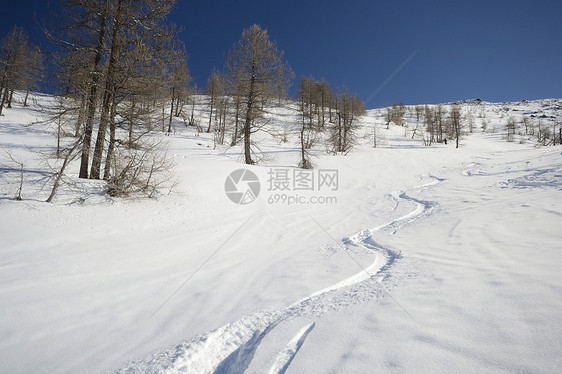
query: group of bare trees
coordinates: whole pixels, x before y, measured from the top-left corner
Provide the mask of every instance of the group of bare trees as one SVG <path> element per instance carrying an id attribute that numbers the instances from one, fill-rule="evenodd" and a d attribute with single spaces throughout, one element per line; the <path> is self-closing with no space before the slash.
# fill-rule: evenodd
<path id="1" fill-rule="evenodd" d="M 317 95 L 319 87 L 315 81 L 311 78 L 302 77 L 298 89 L 297 94 L 298 110 L 300 114 L 301 122 L 299 128 L 300 156 L 299 167 L 306 169 L 312 168 L 312 164 L 309 151 L 314 145 L 316 141 L 318 131 L 324 127 L 325 111 L 324 101 L 318 102 L 319 96 Z M 322 116 L 318 115 L 321 111 Z M 315 117 L 318 120 L 315 122 Z M 331 118 L 331 111 L 329 115 Z"/>
<path id="2" fill-rule="evenodd" d="M 387 107 L 385 114 L 386 128 L 389 128 L 390 123 L 393 123 L 398 126 L 404 126 L 404 116 L 406 115 L 407 109 L 406 105 L 402 102 L 398 103 L 400 104 L 393 103 L 391 107 Z"/>
<path id="3" fill-rule="evenodd" d="M 159 175 L 169 169 L 170 163 L 163 148 L 161 138 L 151 136 L 156 129 L 172 132 L 172 118 L 180 114 L 190 92 L 189 84 L 190 80 L 185 51 L 176 38 L 176 29 L 165 20 L 177 0 L 106 0 L 100 1 L 62 0 L 62 13 L 55 15 L 55 22 L 45 30 L 55 47 L 54 60 L 56 64 L 57 80 L 60 94 L 65 96 L 66 113 L 71 113 L 75 119 L 75 135 L 80 143 L 80 178 L 102 179 L 109 180 L 110 194 L 121 195 L 142 191 L 151 194 L 167 177 Z"/>
<path id="4" fill-rule="evenodd" d="M 323 129 L 327 121 L 331 123 L 335 114 L 335 110 L 337 103 L 338 93 L 324 79 L 317 81 L 312 78 L 302 77 L 300 83 L 297 94 L 297 99 L 300 106 L 299 110 L 310 128 L 315 128 L 319 130 Z"/>
<path id="5" fill-rule="evenodd" d="M 27 106 L 29 93 L 41 79 L 43 72 L 43 56 L 39 47 L 31 43 L 23 29 L 15 26 L 9 34 L 0 41 L 0 116 L 5 107 L 11 108 L 14 94 L 14 91 L 19 90 L 26 92 L 23 105 Z"/>
<path id="6" fill-rule="evenodd" d="M 184 46 L 174 48 L 172 58 L 168 62 L 167 73 L 164 82 L 164 90 L 169 92 L 163 96 L 169 96 L 170 110 L 168 118 L 168 133 L 172 132 L 172 123 L 174 117 L 186 118 L 183 112 L 184 107 L 192 102 L 196 89 L 191 86 L 191 78 L 187 64 L 187 55 Z"/>
<path id="7" fill-rule="evenodd" d="M 449 111 L 444 105 L 437 105 L 432 108 L 426 105 L 424 108 L 422 116 L 424 117 L 425 132 L 423 136 L 425 144 L 430 145 L 435 142 L 440 143 L 447 142 L 446 138 L 454 139 L 456 148 L 459 148 L 459 142 L 465 131 L 465 122 L 461 106 L 456 104 L 450 106 Z"/>
<path id="8" fill-rule="evenodd" d="M 301 119 L 301 124 L 299 134 L 301 150 L 301 160 L 298 165 L 303 168 L 311 168 L 311 163 L 308 150 L 312 148 L 318 139 L 322 138 L 323 132 L 328 134 L 323 137 L 327 142 L 327 147 L 330 152 L 335 154 L 339 153 L 346 154 L 356 144 L 356 131 L 358 127 L 358 118 L 364 114 L 366 109 L 364 104 L 357 95 L 352 95 L 347 88 L 335 90 L 324 80 L 316 81 L 312 78 L 302 77 L 297 92 L 298 109 Z"/>
<path id="9" fill-rule="evenodd" d="M 516 134 L 521 139 L 520 142 L 524 142 L 527 139 L 533 139 L 538 144 L 543 146 L 556 145 L 562 145 L 562 124 L 558 121 L 546 121 L 541 118 L 531 117 L 523 115 L 518 122 L 515 117 L 511 116 L 508 118 L 506 126 L 506 139 L 508 142 L 512 142 L 516 140 Z"/>
<path id="10" fill-rule="evenodd" d="M 425 145 L 429 146 L 436 142 L 441 143 L 446 139 L 447 127 L 446 117 L 447 113 L 446 109 L 441 104 L 433 107 L 426 105 L 424 106 L 416 106 L 416 116 L 423 119 L 423 130 L 420 132 Z"/>
<path id="11" fill-rule="evenodd" d="M 402 103 L 394 104 L 390 107 L 385 108 L 384 115 L 385 125 L 388 130 L 390 123 L 404 127 L 407 135 L 411 130 L 411 139 L 418 138 L 423 140 L 425 146 L 430 146 L 434 143 L 443 143 L 450 139 L 454 139 L 456 148 L 458 148 L 460 139 L 465 133 L 466 123 L 471 121 L 467 114 L 463 114 L 461 106 L 457 104 L 449 105 L 451 106 L 439 105 L 432 106 L 426 105 L 407 106 Z M 405 119 L 406 115 L 410 116 L 409 120 Z M 408 128 L 413 122 L 413 128 Z M 469 127 L 472 129 L 473 122 Z"/>
<path id="12" fill-rule="evenodd" d="M 208 79 L 205 91 L 207 98 L 207 133 L 214 132 L 215 144 L 224 144 L 228 131 L 232 135 L 230 145 L 234 146 L 243 140 L 244 162 L 253 165 L 256 161 L 256 146 L 251 135 L 264 128 L 268 121 L 267 115 L 274 106 L 281 104 L 281 100 L 288 97 L 287 91 L 295 75 L 285 60 L 283 52 L 278 49 L 276 43 L 270 40 L 268 32 L 257 25 L 253 25 L 247 29 L 243 30 L 241 38 L 230 50 L 227 54 L 224 69 L 220 71 L 214 70 Z"/>
<path id="13" fill-rule="evenodd" d="M 243 31 L 241 39 L 231 48 L 227 55 L 224 69 L 220 72 L 214 71 L 208 79 L 206 91 L 208 104 L 207 132 L 215 131 L 215 144 L 223 144 L 227 130 L 232 134 L 231 146 L 236 145 L 239 140 L 243 141 L 244 163 L 255 164 L 257 155 L 255 151 L 257 145 L 253 142 L 252 134 L 263 129 L 269 122 L 271 109 L 280 104 L 288 97 L 287 91 L 294 77 L 292 70 L 274 41 L 271 41 L 266 30 L 256 24 Z M 325 80 L 316 81 L 311 78 L 302 78 L 297 93 L 297 100 L 302 120 L 299 135 L 302 156 L 299 165 L 305 168 L 312 167 L 306 151 L 313 146 L 319 132 L 329 134 L 324 136 L 330 143 L 329 150 L 335 153 L 347 153 L 354 144 L 357 119 L 365 112 L 365 106 L 357 95 L 351 95 L 347 89 L 333 90 Z"/>
<path id="14" fill-rule="evenodd" d="M 460 139 L 466 134 L 473 133 L 476 127 L 475 107 L 468 105 L 463 106 L 457 103 L 450 105 L 421 106 L 416 105 L 413 109 L 416 118 L 412 136 L 421 138 L 427 147 L 435 143 L 442 143 L 449 139 L 454 140 L 456 148 L 458 148 Z M 505 139 L 509 142 L 515 142 L 517 137 L 521 143 L 533 139 L 537 144 L 545 146 L 550 145 L 562 145 L 562 125 L 553 118 L 545 115 L 541 117 L 534 115 L 522 115 L 519 119 L 510 115 L 505 122 Z M 482 132 L 496 132 L 496 126 L 489 126 L 483 106 L 479 108 L 479 116 Z M 387 121 L 393 109 L 387 107 L 386 115 Z M 502 113 L 499 118 L 505 118 Z M 423 127 L 418 125 L 423 122 Z"/>
<path id="15" fill-rule="evenodd" d="M 56 181 L 51 200 L 67 165 L 74 159 L 80 158 L 79 178 L 106 179 L 110 195 L 124 195 L 140 192 L 150 195 L 169 178 L 170 164 L 162 136 L 155 136 L 156 132 L 172 133 L 174 117 L 182 117 L 186 125 L 194 125 L 195 100 L 184 47 L 177 39 L 177 29 L 165 20 L 178 0 L 61 0 L 60 9 L 43 28 L 52 45 L 50 53 L 51 85 L 57 92 L 51 120 L 57 127 L 57 158 L 63 158 L 62 168 L 55 176 Z M 230 146 L 243 142 L 244 163 L 253 164 L 260 159 L 252 135 L 268 126 L 272 109 L 285 103 L 294 74 L 284 56 L 266 30 L 256 24 L 243 31 L 241 38 L 229 51 L 222 71 L 214 71 L 208 80 L 206 90 L 208 105 L 207 132 L 215 131 L 215 144 L 224 144 L 227 134 L 231 135 Z M 347 90 L 333 90 L 327 82 L 303 78 L 298 95 L 303 126 L 300 138 L 303 152 L 302 167 L 312 167 L 304 152 L 313 146 L 315 137 L 321 132 L 330 143 L 329 151 L 346 154 L 354 144 L 357 118 L 365 112 L 364 104 Z M 31 90 L 42 70 L 41 52 L 29 42 L 23 31 L 17 27 L 0 42 L 0 113 L 5 104 L 9 107 L 15 90 Z M 184 107 L 189 104 L 191 113 L 183 114 Z"/>
<path id="16" fill-rule="evenodd" d="M 363 115 L 366 110 L 365 105 L 357 95 L 353 95 L 346 89 L 339 91 L 335 99 L 335 108 L 336 118 L 331 129 L 331 134 L 330 138 L 332 147 L 332 152 L 337 153 L 347 154 L 356 143 L 356 131 L 358 127 L 358 118 Z"/>
<path id="17" fill-rule="evenodd" d="M 553 145 L 562 145 L 562 122 L 552 122 L 549 124 L 545 124 L 539 120 L 536 125 L 536 130 L 533 131 L 534 134 L 538 143 L 539 144 L 544 146 Z"/>

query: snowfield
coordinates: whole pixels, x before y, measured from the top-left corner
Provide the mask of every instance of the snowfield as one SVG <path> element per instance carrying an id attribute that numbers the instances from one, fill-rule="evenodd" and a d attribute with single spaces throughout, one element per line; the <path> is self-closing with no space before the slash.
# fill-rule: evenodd
<path id="1" fill-rule="evenodd" d="M 78 162 L 72 164 L 53 204 L 43 203 L 50 191 L 55 139 L 53 127 L 33 123 L 45 116 L 39 109 L 13 107 L 0 121 L 0 200 L 0 373 L 515 373 L 560 373 L 562 369 L 562 146 L 542 147 L 521 135 L 513 143 L 505 140 L 507 115 L 543 118 L 545 127 L 562 119 L 562 99 L 511 103 L 463 102 L 463 111 L 474 113 L 474 133 L 463 136 L 459 150 L 453 144 L 425 147 L 420 139 L 412 138 L 416 116 L 407 117 L 407 128 L 392 125 L 386 130 L 382 110 L 370 110 L 361 122 L 358 146 L 346 156 L 328 155 L 320 145 L 316 151 L 314 177 L 322 171 L 337 171 L 338 189 L 282 192 L 306 198 L 303 204 L 280 199 L 281 191 L 271 189 L 272 169 L 293 171 L 299 156 L 295 135 L 286 143 L 266 133 L 259 134 L 261 151 L 270 158 L 259 166 L 242 165 L 240 147 L 213 147 L 212 136 L 177 122 L 169 141 L 180 182 L 176 188 L 153 199 L 115 199 L 105 195 L 103 182 L 77 179 Z M 228 175 L 241 167 L 253 171 L 262 183 L 259 197 L 248 205 L 231 203 L 224 191 Z M 297 117 L 290 105 L 272 115 L 272 128 L 290 128 Z M 7 154 L 24 165 L 23 201 L 15 201 L 21 169 Z M 372 149 L 372 128 L 376 125 L 383 144 Z M 51 98 L 36 94 L 35 101 L 47 105 Z M 311 196 L 326 202 L 312 204 Z"/>

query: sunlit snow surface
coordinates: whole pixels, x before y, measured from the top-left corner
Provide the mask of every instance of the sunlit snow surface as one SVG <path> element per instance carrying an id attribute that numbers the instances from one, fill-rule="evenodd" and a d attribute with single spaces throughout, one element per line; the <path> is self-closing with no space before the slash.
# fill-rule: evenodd
<path id="1" fill-rule="evenodd" d="M 346 156 L 330 156 L 318 145 L 315 168 L 340 172 L 336 204 L 288 206 L 268 203 L 268 168 L 292 167 L 298 163 L 297 136 L 290 135 L 288 144 L 270 135 L 299 121 L 292 107 L 274 110 L 269 134 L 259 134 L 260 148 L 270 159 L 252 169 L 259 177 L 263 187 L 256 202 L 237 206 L 224 195 L 225 180 L 231 172 L 242 167 L 239 147 L 213 147 L 212 137 L 176 122 L 176 132 L 168 138 L 181 182 L 175 190 L 156 199 L 112 199 L 105 195 L 103 182 L 76 180 L 77 163 L 72 164 L 66 181 L 52 205 L 43 203 L 49 192 L 55 129 L 40 123 L 26 126 L 44 117 L 41 112 L 16 106 L 0 118 L 0 146 L 24 164 L 23 201 L 13 201 L 19 182 L 19 168 L 3 153 L 0 157 L 0 373 L 373 373 L 560 372 L 562 363 L 560 330 L 562 326 L 562 209 L 560 202 L 562 183 L 562 147 L 536 147 L 532 141 L 505 142 L 505 124 L 509 115 L 547 115 L 544 125 L 560 120 L 560 99 L 502 104 L 466 102 L 463 111 L 474 111 L 475 133 L 462 138 L 460 149 L 439 144 L 425 148 L 420 139 L 410 139 L 416 115 L 408 116 L 409 129 L 393 126 L 386 130 L 382 111 L 369 111 L 359 131 L 360 146 Z M 379 148 L 371 148 L 374 123 L 385 140 Z M 496 131 L 483 133 L 480 127 L 483 120 Z M 51 98 L 36 96 L 37 102 L 46 106 Z"/>

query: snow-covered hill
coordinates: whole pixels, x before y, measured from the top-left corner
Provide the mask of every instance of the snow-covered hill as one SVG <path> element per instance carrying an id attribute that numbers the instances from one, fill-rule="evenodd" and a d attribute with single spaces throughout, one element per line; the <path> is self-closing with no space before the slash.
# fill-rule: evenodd
<path id="1" fill-rule="evenodd" d="M 168 140 L 181 182 L 174 190 L 155 199 L 117 199 L 106 196 L 103 182 L 78 180 L 74 163 L 53 204 L 43 203 L 49 193 L 55 143 L 54 128 L 34 122 L 44 118 L 40 110 L 16 106 L 0 118 L 0 145 L 6 152 L 0 158 L 0 371 L 8 373 L 212 373 L 507 372 L 558 372 L 562 364 L 560 330 L 562 323 L 561 223 L 562 147 L 537 145 L 536 131 L 548 131 L 551 140 L 560 125 L 562 99 L 511 103 L 490 103 L 474 100 L 461 103 L 466 125 L 460 148 L 437 143 L 424 147 L 414 109 L 407 112 L 405 126 L 385 125 L 385 109 L 370 110 L 362 120 L 358 146 L 346 156 L 327 155 L 322 146 L 316 148 L 315 169 L 303 175 L 296 168 L 299 150 L 296 136 L 284 129 L 292 127 L 298 116 L 290 105 L 276 111 L 269 132 L 258 135 L 261 151 L 270 157 L 261 166 L 243 166 L 239 147 L 214 147 L 212 136 L 178 122 Z M 227 176 L 241 168 L 256 174 L 261 186 L 257 200 L 245 205 L 234 204 L 224 191 Z M 506 126 L 511 116 L 519 124 L 525 116 L 534 122 L 533 134 L 518 125 L 514 140 L 508 143 Z M 23 165 L 23 201 L 15 200 Z M 35 101 L 45 104 L 53 99 L 37 94 Z M 374 132 L 378 138 L 378 148 L 372 148 Z"/>

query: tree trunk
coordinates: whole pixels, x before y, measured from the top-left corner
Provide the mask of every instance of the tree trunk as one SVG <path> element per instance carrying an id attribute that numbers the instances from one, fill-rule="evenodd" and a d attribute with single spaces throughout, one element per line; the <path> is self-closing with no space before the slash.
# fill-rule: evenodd
<path id="1" fill-rule="evenodd" d="M 239 135 L 239 126 L 240 98 L 239 96 L 236 96 L 236 103 L 235 122 L 235 130 L 233 138 L 231 144 L 231 146 L 235 146 L 237 143 Z"/>
<path id="2" fill-rule="evenodd" d="M 247 106 L 246 116 L 244 130 L 244 140 L 245 164 L 254 164 L 254 162 L 251 158 L 251 145 L 250 141 L 251 133 L 253 103 L 254 97 L 255 71 L 255 65 L 253 62 L 252 67 L 252 71 L 250 83 L 250 88 Z"/>
<path id="3" fill-rule="evenodd" d="M 193 96 L 193 99 L 190 116 L 189 124 L 192 126 L 194 125 L 194 113 L 195 103 L 195 99 Z"/>
<path id="4" fill-rule="evenodd" d="M 95 147 L 90 176 L 91 179 L 100 179 L 101 165 L 108 123 L 109 121 L 109 115 L 113 98 L 113 84 L 115 67 L 117 63 L 118 45 L 117 39 L 120 31 L 120 21 L 122 10 L 122 0 L 119 0 L 116 13 L 110 49 L 109 63 L 107 73 L 105 85 L 104 98 L 102 106 L 102 110 Z"/>
<path id="5" fill-rule="evenodd" d="M 336 152 L 341 152 L 342 142 L 342 127 L 341 122 L 342 122 L 340 113 L 337 113 L 338 119 L 337 137 Z"/>
<path id="6" fill-rule="evenodd" d="M 29 94 L 30 92 L 30 88 L 28 85 L 26 92 L 26 94 L 24 100 L 24 104 L 23 102 L 24 107 L 27 107 L 28 105 L 27 103 Z"/>
<path id="7" fill-rule="evenodd" d="M 169 119 L 168 128 L 167 132 L 170 133 L 172 132 L 172 122 L 174 110 L 175 94 L 175 86 L 172 90 L 171 108 L 170 111 Z"/>
<path id="8" fill-rule="evenodd" d="M 62 166 L 60 170 L 56 175 L 55 181 L 51 192 L 47 200 L 46 201 L 47 203 L 51 203 L 55 195 L 65 170 L 71 158 L 73 153 L 79 145 L 82 139 L 79 139 L 74 145 L 65 158 Z"/>
<path id="9" fill-rule="evenodd" d="M 101 165 L 107 129 L 109 118 L 109 111 L 110 103 L 112 100 L 112 95 L 110 91 L 107 91 L 103 101 L 101 118 L 96 141 L 94 154 L 91 168 L 90 177 L 92 179 L 99 179 L 101 171 Z M 106 91 L 108 88 L 106 86 Z"/>
<path id="10" fill-rule="evenodd" d="M 221 144 L 224 144 L 224 141 L 226 132 L 226 128 L 227 112 L 228 101 L 229 100 L 225 99 L 223 110 L 222 119 L 222 129 L 221 140 Z"/>
<path id="11" fill-rule="evenodd" d="M 210 108 L 209 121 L 208 128 L 206 132 L 209 133 L 210 133 L 212 121 L 213 110 L 214 100 L 214 94 L 212 94 L 211 97 Z"/>
<path id="12" fill-rule="evenodd" d="M 162 132 L 166 132 L 165 121 L 166 117 L 165 110 L 165 102 L 163 99 L 161 102 L 162 116 L 161 114 Z"/>
<path id="13" fill-rule="evenodd" d="M 61 124 L 62 118 L 61 120 L 61 115 L 58 116 L 57 129 L 57 140 L 56 157 L 59 158 L 60 156 L 60 150 L 61 132 Z"/>
<path id="14" fill-rule="evenodd" d="M 304 137 L 305 131 L 305 122 L 304 111 L 303 109 L 302 125 L 300 133 L 301 149 L 301 159 L 302 159 L 301 163 L 301 167 L 304 169 L 308 169 L 310 165 L 309 164 L 306 156 L 305 145 L 305 135 Z"/>
<path id="15" fill-rule="evenodd" d="M 108 16 L 108 6 L 109 0 L 105 0 L 103 12 L 100 16 L 100 28 L 98 42 L 95 55 L 93 69 L 93 75 L 91 79 L 91 86 L 88 101 L 88 106 L 86 122 L 84 130 L 84 137 L 82 146 L 81 163 L 79 175 L 79 178 L 88 178 L 89 157 L 91 148 L 91 142 L 94 120 L 96 109 L 97 88 L 99 81 L 100 73 L 100 68 L 104 45 L 104 40 L 106 29 L 106 24 Z"/>
<path id="16" fill-rule="evenodd" d="M 84 113 L 86 109 L 86 96 L 84 93 L 82 96 L 81 103 L 78 115 L 78 118 L 75 127 L 75 137 L 79 137 L 80 133 L 80 129 L 82 125 L 84 118 Z"/>
<path id="17" fill-rule="evenodd" d="M 3 108 L 5 103 L 5 99 L 6 97 L 5 92 L 9 89 L 7 88 L 4 89 L 4 93 L 3 95 L 1 88 L 0 91 L 0 115 L 2 115 Z"/>
<path id="18" fill-rule="evenodd" d="M 133 146 L 133 124 L 134 112 L 136 104 L 136 100 L 134 98 L 131 104 L 130 117 L 129 122 L 128 141 L 128 148 L 132 148 Z"/>
<path id="19" fill-rule="evenodd" d="M 16 33 L 17 31 L 15 27 L 14 29 L 7 49 L 8 53 L 5 59 L 5 67 L 2 76 L 2 82 L 0 85 L 0 114 L 1 116 L 7 97 L 7 93 L 11 84 L 12 70 L 12 66 L 15 58 L 13 56 L 15 50 L 18 46 L 15 46 L 16 42 Z"/>
<path id="20" fill-rule="evenodd" d="M 10 109 L 12 108 L 12 102 L 14 91 L 13 87 L 10 91 L 9 97 L 7 103 L 7 108 Z"/>
<path id="21" fill-rule="evenodd" d="M 175 108 L 175 117 L 179 117 L 181 115 L 183 107 L 184 104 L 180 98 L 181 95 L 182 97 L 181 91 L 176 100 Z"/>
<path id="22" fill-rule="evenodd" d="M 323 91 L 322 92 L 321 98 L 322 104 L 322 109 L 321 128 L 324 128 L 325 122 L 325 105 L 324 107 L 325 99 L 325 95 Z"/>
<path id="23" fill-rule="evenodd" d="M 456 148 L 459 148 L 459 134 L 457 130 L 456 137 Z"/>
<path id="24" fill-rule="evenodd" d="M 117 104 L 115 100 L 113 100 L 111 111 L 110 120 L 110 142 L 109 142 L 107 154 L 105 162 L 104 173 L 104 180 L 108 180 L 110 178 L 111 164 L 113 162 L 116 139 L 115 135 L 116 131 L 115 117 Z"/>

